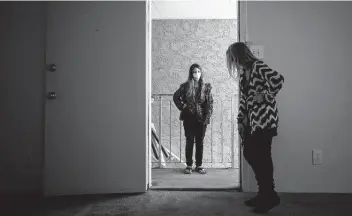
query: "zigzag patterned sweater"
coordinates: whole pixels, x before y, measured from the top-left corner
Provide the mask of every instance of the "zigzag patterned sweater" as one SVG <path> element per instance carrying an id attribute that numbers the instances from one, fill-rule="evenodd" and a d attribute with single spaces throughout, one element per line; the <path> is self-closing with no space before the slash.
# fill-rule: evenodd
<path id="1" fill-rule="evenodd" d="M 238 117 L 237 116 L 238 123 L 245 123 L 246 128 L 250 128 L 250 134 L 260 130 L 268 130 L 272 129 L 277 130 L 279 120 L 277 107 L 275 97 L 282 87 L 284 81 L 284 77 L 276 71 L 270 68 L 262 61 L 255 61 L 252 66 L 248 86 L 245 88 L 246 79 L 244 73 L 240 75 L 240 101 Z M 254 100 L 255 93 L 264 93 L 264 102 L 258 102 Z M 245 117 L 248 120 L 244 121 Z"/>

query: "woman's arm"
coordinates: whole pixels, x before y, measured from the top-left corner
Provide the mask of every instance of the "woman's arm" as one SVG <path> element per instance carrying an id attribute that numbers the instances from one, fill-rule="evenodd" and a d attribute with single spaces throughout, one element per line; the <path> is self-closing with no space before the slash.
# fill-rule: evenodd
<path id="1" fill-rule="evenodd" d="M 240 91 L 240 97 L 238 113 L 237 118 L 237 123 L 240 124 L 246 124 L 246 111 L 245 100 L 244 96 Z"/>
<path id="2" fill-rule="evenodd" d="M 210 83 L 207 83 L 205 87 L 206 87 L 206 90 L 207 110 L 205 118 L 205 122 L 208 124 L 210 123 L 210 119 L 212 115 L 213 111 L 213 96 L 211 91 L 212 87 Z"/>
<path id="3" fill-rule="evenodd" d="M 185 104 L 183 100 L 182 101 L 182 97 L 184 93 L 185 89 L 184 84 L 181 84 L 177 91 L 175 92 L 173 96 L 173 100 L 176 106 L 181 112 L 183 108 L 184 108 Z"/>
<path id="4" fill-rule="evenodd" d="M 269 101 L 273 101 L 276 96 L 281 89 L 283 85 L 284 81 L 284 77 L 276 71 L 268 67 L 269 66 L 264 63 L 265 62 L 259 61 L 254 66 L 255 71 L 259 73 L 266 81 L 269 85 L 270 86 L 269 90 L 270 91 L 265 94 L 265 100 L 271 102 Z"/>

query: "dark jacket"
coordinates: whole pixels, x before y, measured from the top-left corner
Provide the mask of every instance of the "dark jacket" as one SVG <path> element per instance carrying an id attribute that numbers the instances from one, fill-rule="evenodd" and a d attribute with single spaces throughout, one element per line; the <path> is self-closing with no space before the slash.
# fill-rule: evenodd
<path id="1" fill-rule="evenodd" d="M 205 122 L 203 123 L 208 124 L 210 123 L 210 119 L 213 111 L 213 97 L 211 91 L 212 87 L 210 83 L 207 83 L 204 85 L 203 92 L 199 92 L 202 90 L 199 90 L 196 94 L 195 100 L 193 100 L 187 99 L 186 93 L 186 89 L 187 83 L 184 83 L 180 85 L 179 89 L 175 92 L 173 96 L 173 100 L 177 108 L 181 111 L 180 116 L 180 120 L 185 120 L 185 112 L 189 112 L 195 115 L 197 118 L 199 122 Z M 201 93 L 205 96 L 204 97 L 200 97 L 200 93 Z"/>
<path id="2" fill-rule="evenodd" d="M 257 61 L 253 63 L 251 70 L 251 74 L 249 80 L 249 86 L 246 92 L 244 88 L 245 79 L 243 74 L 241 74 L 240 79 L 240 99 L 238 117 L 237 116 L 238 123 L 244 123 L 243 121 L 246 115 L 248 121 L 246 126 L 250 129 L 250 134 L 252 134 L 258 130 L 268 130 L 277 128 L 279 122 L 278 111 L 275 98 L 278 93 L 282 87 L 284 81 L 284 77 L 276 71 L 270 68 L 262 61 Z M 264 102 L 260 103 L 254 101 L 254 96 L 258 93 L 264 93 Z"/>

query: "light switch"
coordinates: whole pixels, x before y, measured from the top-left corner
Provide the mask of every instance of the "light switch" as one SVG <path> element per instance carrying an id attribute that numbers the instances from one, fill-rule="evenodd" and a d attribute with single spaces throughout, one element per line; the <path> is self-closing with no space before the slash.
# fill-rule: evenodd
<path id="1" fill-rule="evenodd" d="M 320 149 L 313 149 L 312 154 L 313 165 L 321 165 L 322 163 L 323 156 L 322 154 L 322 150 Z"/>
<path id="2" fill-rule="evenodd" d="M 264 57 L 264 48 L 263 46 L 253 45 L 249 47 L 251 48 L 250 49 L 253 55 L 259 59 L 263 59 Z"/>

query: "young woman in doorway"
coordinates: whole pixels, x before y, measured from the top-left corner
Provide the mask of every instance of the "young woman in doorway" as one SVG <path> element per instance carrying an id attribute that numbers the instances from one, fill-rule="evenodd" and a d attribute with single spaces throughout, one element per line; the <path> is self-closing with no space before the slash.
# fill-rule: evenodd
<path id="1" fill-rule="evenodd" d="M 185 83 L 181 84 L 178 90 L 173 94 L 173 100 L 177 108 L 181 111 L 180 118 L 183 122 L 186 140 L 186 162 L 187 166 L 184 172 L 187 174 L 192 174 L 193 156 L 193 146 L 195 140 L 196 146 L 196 166 L 195 170 L 201 174 L 206 174 L 206 170 L 202 167 L 203 153 L 203 146 L 204 138 L 207 126 L 210 122 L 210 120 L 213 110 L 213 99 L 211 91 L 212 87 L 210 83 L 204 83 L 202 68 L 197 63 L 190 66 L 188 79 Z"/>
<path id="2" fill-rule="evenodd" d="M 245 205 L 255 207 L 254 212 L 261 213 L 265 213 L 274 207 L 280 204 L 280 199 L 274 189 L 273 166 L 271 151 L 272 138 L 277 135 L 278 120 L 279 120 L 275 97 L 282 87 L 285 78 L 276 71 L 269 68 L 264 62 L 259 60 L 253 55 L 248 47 L 243 42 L 238 42 L 229 46 L 226 53 L 228 69 L 232 78 L 239 70 L 240 94 L 240 103 L 238 116 L 237 120 L 239 133 L 242 140 L 243 152 L 245 158 L 253 170 L 259 187 L 259 191 L 256 197 L 249 200 L 245 201 Z"/>

